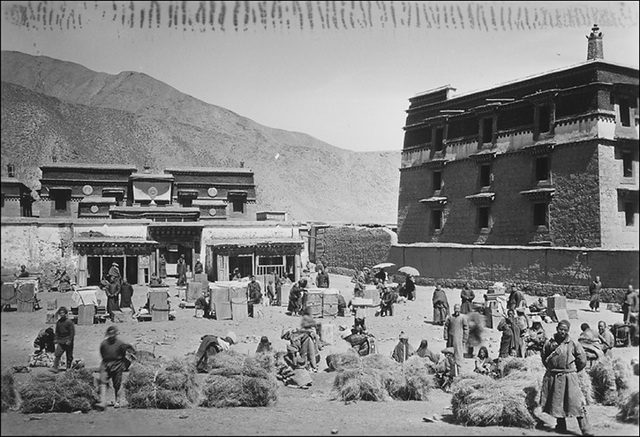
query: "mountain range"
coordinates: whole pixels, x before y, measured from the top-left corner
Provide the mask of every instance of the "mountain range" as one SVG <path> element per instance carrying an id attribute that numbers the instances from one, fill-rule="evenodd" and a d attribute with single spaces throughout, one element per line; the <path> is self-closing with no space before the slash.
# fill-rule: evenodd
<path id="1" fill-rule="evenodd" d="M 254 172 L 257 194 L 258 211 L 287 211 L 292 220 L 364 223 L 395 223 L 397 215 L 400 151 L 358 152 L 341 149 L 306 134 L 268 127 L 221 107 L 201 101 L 143 73 L 126 71 L 115 75 L 96 72 L 78 64 L 42 56 L 35 56 L 13 51 L 1 51 L 1 118 L 2 162 L 15 164 L 18 178 L 33 189 L 38 187 L 39 165 L 67 162 L 118 164 L 135 164 L 140 170 L 146 165 L 161 173 L 167 167 L 238 167 L 242 164 Z M 6 176 L 6 164 L 1 173 Z"/>

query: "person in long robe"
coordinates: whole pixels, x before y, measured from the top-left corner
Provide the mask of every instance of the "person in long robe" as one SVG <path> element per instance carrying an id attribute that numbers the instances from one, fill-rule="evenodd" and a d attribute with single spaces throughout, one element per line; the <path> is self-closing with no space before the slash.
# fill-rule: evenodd
<path id="1" fill-rule="evenodd" d="M 589 305 L 590 309 L 594 312 L 598 312 L 600 303 L 600 295 L 602 284 L 599 276 L 596 276 L 589 286 L 590 300 Z"/>
<path id="2" fill-rule="evenodd" d="M 566 320 L 562 320 L 557 325 L 556 334 L 545 343 L 541 355 L 542 362 L 546 369 L 542 384 L 540 403 L 543 412 L 555 417 L 557 421 L 555 430 L 562 433 L 566 432 L 566 417 L 575 415 L 583 435 L 592 436 L 587 418 L 585 398 L 580 387 L 578 372 L 585 368 L 587 361 L 585 352 L 580 344 L 569 337 L 570 323 Z"/>
<path id="3" fill-rule="evenodd" d="M 199 260 L 197 260 L 194 266 L 194 274 L 202 274 L 204 270 L 202 262 Z"/>
<path id="4" fill-rule="evenodd" d="M 404 331 L 399 334 L 399 342 L 395 347 L 392 353 L 391 357 L 399 363 L 404 363 L 407 359 L 415 354 L 415 350 L 408 342 L 409 339 L 407 334 Z"/>
<path id="5" fill-rule="evenodd" d="M 583 323 L 581 326 L 581 333 L 578 338 L 578 341 L 585 351 L 586 356 L 588 361 L 597 361 L 604 358 L 604 352 L 601 347 L 601 343 L 600 339 L 597 334 L 593 331 L 587 323 Z"/>
<path id="6" fill-rule="evenodd" d="M 124 342 L 118 338 L 118 330 L 116 326 L 112 325 L 106 330 L 106 338 L 100 343 L 100 352 L 102 360 L 99 368 L 100 372 L 100 402 L 97 406 L 99 410 L 104 410 L 107 405 L 106 396 L 107 398 L 107 385 L 110 379 L 114 388 L 115 401 L 113 405 L 114 408 L 119 408 L 119 392 L 122 380 L 122 375 L 127 367 L 127 352 L 136 352 L 133 346 Z"/>
<path id="7" fill-rule="evenodd" d="M 607 328 L 607 324 L 603 321 L 598 321 L 598 337 L 601 343 L 601 348 L 605 354 L 605 355 L 609 356 L 611 355 L 611 351 L 615 346 L 615 338 L 612 333 L 610 329 Z"/>
<path id="8" fill-rule="evenodd" d="M 178 260 L 176 270 L 178 277 L 176 284 L 177 286 L 181 286 L 186 285 L 187 281 L 187 276 L 186 278 L 187 270 L 187 265 L 185 260 L 184 253 Z"/>
<path id="9" fill-rule="evenodd" d="M 466 283 L 460 293 L 461 301 L 460 312 L 463 314 L 467 314 L 473 311 L 473 307 L 472 303 L 475 298 L 475 292 L 473 291 L 468 283 Z"/>
<path id="10" fill-rule="evenodd" d="M 511 356 L 522 357 L 523 355 L 523 341 L 521 335 L 521 330 L 515 314 L 515 310 L 509 308 L 507 312 L 507 317 L 500 321 L 497 328 L 502 334 L 500 345 L 499 357 L 503 358 Z"/>
<path id="11" fill-rule="evenodd" d="M 439 284 L 437 284 L 434 291 L 432 299 L 433 305 L 433 314 L 434 324 L 443 325 L 446 319 L 449 315 L 449 305 L 447 297 L 444 291 Z"/>
<path id="12" fill-rule="evenodd" d="M 158 275 L 160 279 L 165 279 L 167 276 L 166 264 L 166 260 L 164 254 L 160 254 L 159 261 L 159 275 Z"/>
<path id="13" fill-rule="evenodd" d="M 415 292 L 416 289 L 415 284 L 411 275 L 407 275 L 405 281 L 404 286 L 404 290 L 406 294 L 407 299 L 411 301 L 415 300 L 416 297 Z"/>
<path id="14" fill-rule="evenodd" d="M 254 317 L 254 306 L 262 304 L 263 298 L 260 284 L 256 280 L 255 275 L 250 275 L 250 281 L 248 285 L 248 311 L 249 317 Z"/>
<path id="15" fill-rule="evenodd" d="M 107 305 L 106 310 L 110 315 L 113 322 L 113 311 L 119 311 L 120 307 L 119 303 L 120 293 L 120 286 L 112 276 L 106 290 L 107 300 Z"/>
<path id="16" fill-rule="evenodd" d="M 118 284 L 118 287 L 121 283 L 122 277 L 118 264 L 114 262 L 108 272 L 108 276 L 110 281 L 113 280 Z"/>
<path id="17" fill-rule="evenodd" d="M 299 315 L 301 309 L 299 305 L 302 294 L 302 289 L 297 281 L 292 286 L 289 293 L 289 297 L 287 311 L 292 315 Z"/>
<path id="18" fill-rule="evenodd" d="M 133 286 L 128 282 L 126 278 L 123 278 L 122 284 L 120 288 L 120 299 L 119 308 L 131 308 L 135 314 L 135 309 L 132 302 L 132 298 L 134 291 Z"/>
<path id="19" fill-rule="evenodd" d="M 417 351 L 416 350 L 416 355 L 424 358 L 428 358 L 433 364 L 437 364 L 440 360 L 440 354 L 432 351 L 428 348 L 428 340 L 423 339 Z"/>
<path id="20" fill-rule="evenodd" d="M 463 355 L 469 335 L 469 324 L 467 316 L 460 313 L 460 305 L 455 303 L 453 314 L 447 317 L 444 326 L 444 338 L 447 343 L 447 347 L 453 347 L 454 351 L 454 356 L 457 367 L 457 374 L 459 374 L 459 370 L 463 363 Z"/>
<path id="21" fill-rule="evenodd" d="M 507 304 L 508 309 L 515 309 L 523 305 L 525 301 L 523 293 L 517 289 L 516 285 L 512 285 L 510 293 Z"/>

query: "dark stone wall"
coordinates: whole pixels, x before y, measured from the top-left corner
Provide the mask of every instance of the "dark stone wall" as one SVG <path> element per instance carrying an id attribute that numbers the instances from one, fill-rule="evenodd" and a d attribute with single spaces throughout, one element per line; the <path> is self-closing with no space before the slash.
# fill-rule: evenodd
<path id="1" fill-rule="evenodd" d="M 425 205 L 418 202 L 419 200 L 430 196 L 433 191 L 431 173 L 426 167 L 418 167 L 420 168 L 405 169 L 400 172 L 400 182 L 398 206 L 398 241 L 403 242 L 427 241 L 427 219 L 429 212 L 429 208 Z"/>

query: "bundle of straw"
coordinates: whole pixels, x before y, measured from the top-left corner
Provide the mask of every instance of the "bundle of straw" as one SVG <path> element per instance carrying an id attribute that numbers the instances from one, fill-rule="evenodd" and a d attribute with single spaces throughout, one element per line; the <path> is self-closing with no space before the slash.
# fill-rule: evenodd
<path id="1" fill-rule="evenodd" d="M 542 377 L 546 370 L 541 360 L 539 355 L 535 355 L 524 358 L 512 357 L 501 359 L 502 376 L 505 377 L 514 372 L 527 372 Z"/>
<path id="2" fill-rule="evenodd" d="M 257 353 L 254 357 L 259 366 L 264 369 L 268 373 L 275 373 L 275 366 L 276 362 L 275 353 L 261 352 L 263 353 Z"/>
<path id="3" fill-rule="evenodd" d="M 85 370 L 68 370 L 60 374 L 44 373 L 35 375 L 24 385 L 20 388 L 19 393 L 22 400 L 21 411 L 28 414 L 32 413 L 90 411 L 99 400 L 93 381 L 93 374 Z"/>
<path id="4" fill-rule="evenodd" d="M 598 361 L 589 371 L 591 377 L 595 398 L 597 402 L 608 406 L 616 404 L 621 393 L 630 387 L 631 372 L 628 364 L 623 362 L 620 358 L 611 359 L 607 357 L 603 360 Z"/>
<path id="5" fill-rule="evenodd" d="M 456 422 L 471 426 L 499 426 L 533 428 L 537 423 L 532 413 L 537 404 L 538 387 L 536 382 L 531 380 L 531 375 L 526 372 L 514 372 L 509 376 L 502 379 L 495 380 L 485 375 L 476 375 L 460 378 L 453 385 L 452 409 Z"/>
<path id="6" fill-rule="evenodd" d="M 628 391 L 623 394 L 620 399 L 619 405 L 619 411 L 617 415 L 617 419 L 623 422 L 639 424 L 639 391 L 637 390 L 635 391 Z"/>
<path id="7" fill-rule="evenodd" d="M 12 370 L 6 370 L 2 372 L 1 379 L 1 388 L 0 392 L 1 404 L 1 412 L 5 412 L 9 409 L 14 408 L 17 404 L 14 376 Z"/>
<path id="8" fill-rule="evenodd" d="M 128 403 L 130 408 L 182 409 L 190 406 L 197 400 L 197 388 L 195 380 L 195 370 L 194 366 L 186 362 L 175 359 L 168 362 L 161 361 L 155 362 L 136 363 L 131 367 L 129 376 L 123 385 Z"/>
<path id="9" fill-rule="evenodd" d="M 343 353 L 329 354 L 326 358 L 326 362 L 329 370 L 333 370 L 338 371 L 348 369 L 356 369 L 362 367 L 362 362 L 361 357 L 352 349 L 347 350 L 349 351 Z"/>
<path id="10" fill-rule="evenodd" d="M 431 389 L 436 386 L 434 378 L 435 369 L 429 364 L 428 359 L 416 356 L 411 357 L 400 366 L 396 368 L 386 385 L 389 394 L 392 398 L 402 400 L 427 400 L 428 394 Z"/>
<path id="11" fill-rule="evenodd" d="M 276 378 L 272 373 L 275 369 L 275 355 L 271 354 L 257 354 L 253 357 L 233 351 L 226 351 L 216 354 L 210 362 L 210 371 L 205 383 L 204 394 L 205 398 L 200 405 L 206 407 L 236 407 L 240 406 L 255 407 L 267 406 L 276 401 L 278 385 Z M 269 359 L 262 355 L 270 355 Z"/>
<path id="12" fill-rule="evenodd" d="M 356 369 L 346 369 L 338 372 L 334 380 L 334 389 L 337 393 L 337 398 L 347 403 L 360 400 L 369 401 L 381 401 L 386 400 L 390 397 L 385 386 L 385 379 L 381 370 L 370 368 L 363 368 L 362 370 Z"/>
<path id="13" fill-rule="evenodd" d="M 577 373 L 578 377 L 579 383 L 580 388 L 585 400 L 586 405 L 592 405 L 596 403 L 594 391 L 591 377 L 587 371 L 584 369 Z"/>

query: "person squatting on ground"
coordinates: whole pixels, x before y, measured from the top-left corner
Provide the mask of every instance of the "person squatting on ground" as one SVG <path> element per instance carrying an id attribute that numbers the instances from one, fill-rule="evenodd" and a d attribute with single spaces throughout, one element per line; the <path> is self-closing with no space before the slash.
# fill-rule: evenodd
<path id="1" fill-rule="evenodd" d="M 598 337 L 601 343 L 601 348 L 606 356 L 611 356 L 611 351 L 615 346 L 615 338 L 613 334 L 609 328 L 608 330 L 607 324 L 603 321 L 598 321 Z"/>
<path id="2" fill-rule="evenodd" d="M 73 354 L 75 331 L 75 326 L 72 320 L 68 319 L 68 311 L 66 307 L 62 306 L 58 311 L 59 318 L 56 323 L 54 343 L 56 344 L 55 355 L 53 366 L 50 370 L 55 373 L 59 372 L 59 363 L 62 356 L 64 353 L 66 356 L 66 368 L 67 370 L 71 368 L 73 363 Z"/>
<path id="3" fill-rule="evenodd" d="M 205 290 L 202 295 L 198 297 L 195 301 L 194 305 L 196 310 L 203 310 L 203 318 L 212 318 L 213 316 L 211 310 L 211 305 L 209 300 L 210 296 L 210 290 Z"/>
<path id="4" fill-rule="evenodd" d="M 562 320 L 557 324 L 556 333 L 545 343 L 541 356 L 542 362 L 546 369 L 542 385 L 540 403 L 543 412 L 557 418 L 556 431 L 563 433 L 567 432 L 566 417 L 571 416 L 576 416 L 582 435 L 593 436 L 588 422 L 584 396 L 580 388 L 577 372 L 585 368 L 588 361 L 584 350 L 580 344 L 569 337 L 570 323 L 566 320 Z"/>
<path id="5" fill-rule="evenodd" d="M 120 408 L 119 397 L 119 392 L 122 380 L 122 375 L 127 367 L 127 361 L 126 359 L 127 351 L 135 352 L 133 346 L 124 342 L 117 337 L 119 333 L 117 327 L 113 325 L 107 328 L 106 337 L 100 344 L 100 352 L 102 360 L 100 366 L 100 402 L 97 406 L 99 410 L 104 410 L 107 405 L 106 396 L 107 398 L 107 385 L 109 380 L 112 380 L 113 384 L 115 399 L 113 407 Z"/>
<path id="6" fill-rule="evenodd" d="M 463 358 L 464 348 L 468 340 L 469 334 L 469 323 L 466 315 L 460 313 L 460 305 L 455 303 L 453 314 L 447 317 L 444 326 L 444 339 L 446 340 L 447 348 L 453 348 L 456 369 L 454 369 L 456 375 L 458 375 L 463 362 Z"/>
<path id="7" fill-rule="evenodd" d="M 52 327 L 47 327 L 40 330 L 33 344 L 34 348 L 36 349 L 35 353 L 39 354 L 44 352 L 51 353 L 55 352 L 55 342 L 54 344 L 55 337 L 55 333 Z"/>
<path id="8" fill-rule="evenodd" d="M 600 295 L 602 284 L 599 276 L 596 276 L 589 286 L 590 299 L 589 306 L 591 310 L 595 312 L 599 312 L 600 299 Z"/>

